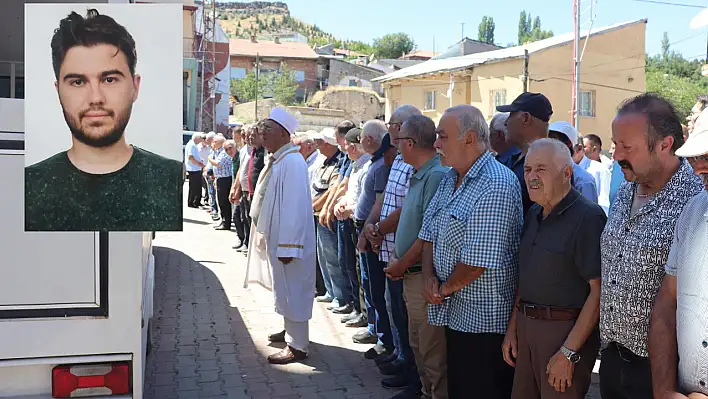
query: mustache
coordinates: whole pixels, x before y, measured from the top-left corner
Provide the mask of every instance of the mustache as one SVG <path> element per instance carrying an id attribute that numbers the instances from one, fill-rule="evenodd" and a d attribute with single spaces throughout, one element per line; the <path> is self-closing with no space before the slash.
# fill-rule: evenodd
<path id="1" fill-rule="evenodd" d="M 89 108 L 79 113 L 79 119 L 83 119 L 87 113 L 92 112 L 100 112 L 107 113 L 109 117 L 113 117 L 115 113 L 111 110 L 104 108 Z"/>
<path id="2" fill-rule="evenodd" d="M 621 167 L 625 169 L 633 170 L 632 164 L 625 160 L 619 160 L 618 163 L 620 166 Z"/>
<path id="3" fill-rule="evenodd" d="M 541 180 L 539 179 L 533 179 L 528 181 L 528 185 L 535 185 L 542 186 L 543 184 Z"/>

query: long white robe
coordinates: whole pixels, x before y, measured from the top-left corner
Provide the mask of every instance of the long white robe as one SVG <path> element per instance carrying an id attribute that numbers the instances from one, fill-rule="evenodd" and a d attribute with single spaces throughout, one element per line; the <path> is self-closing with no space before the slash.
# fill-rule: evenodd
<path id="1" fill-rule="evenodd" d="M 304 159 L 295 146 L 288 144 L 276 152 L 270 170 L 270 178 L 258 179 L 267 185 L 257 225 L 252 226 L 248 254 L 245 287 L 250 283 L 256 283 L 273 292 L 276 312 L 292 322 L 306 322 L 311 318 L 313 305 L 316 267 L 316 248 L 314 220 L 308 180 L 308 169 Z M 289 257 L 294 259 L 288 264 L 283 264 L 278 257 Z"/>

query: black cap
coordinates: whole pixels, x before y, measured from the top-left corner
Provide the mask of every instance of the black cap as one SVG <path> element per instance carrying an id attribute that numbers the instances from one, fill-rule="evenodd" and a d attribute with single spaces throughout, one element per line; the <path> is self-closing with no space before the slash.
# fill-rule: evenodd
<path id="1" fill-rule="evenodd" d="M 376 151 L 382 154 L 387 150 L 392 147 L 392 145 L 390 140 L 390 136 L 388 133 L 383 137 L 381 145 L 378 151 Z"/>
<path id="2" fill-rule="evenodd" d="M 553 112 L 551 104 L 547 97 L 542 94 L 538 93 L 525 92 L 518 96 L 511 104 L 498 106 L 495 108 L 500 112 L 527 112 L 536 118 L 546 122 L 548 122 Z"/>
<path id="3" fill-rule="evenodd" d="M 352 128 L 346 133 L 345 138 L 346 141 L 352 143 L 357 144 L 361 143 L 361 136 L 362 130 L 358 128 Z"/>

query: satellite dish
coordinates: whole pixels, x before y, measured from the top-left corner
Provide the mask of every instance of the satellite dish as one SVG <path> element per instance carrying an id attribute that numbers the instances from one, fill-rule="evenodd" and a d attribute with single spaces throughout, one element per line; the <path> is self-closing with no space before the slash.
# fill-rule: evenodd
<path id="1" fill-rule="evenodd" d="M 704 9 L 700 12 L 691 20 L 690 24 L 690 28 L 693 29 L 697 29 L 702 28 L 708 26 L 708 8 L 707 8 L 705 9 Z"/>

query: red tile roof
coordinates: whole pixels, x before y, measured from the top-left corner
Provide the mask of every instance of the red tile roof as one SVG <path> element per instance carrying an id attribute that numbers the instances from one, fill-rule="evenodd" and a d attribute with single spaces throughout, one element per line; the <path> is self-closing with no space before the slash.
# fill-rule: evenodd
<path id="1" fill-rule="evenodd" d="M 267 41 L 259 40 L 255 43 L 247 39 L 230 39 L 230 55 L 235 56 L 251 56 L 255 57 L 257 54 L 262 57 L 294 58 L 305 59 L 315 59 L 319 58 L 317 53 L 305 43 L 281 41 L 279 44 L 272 41 Z"/>

